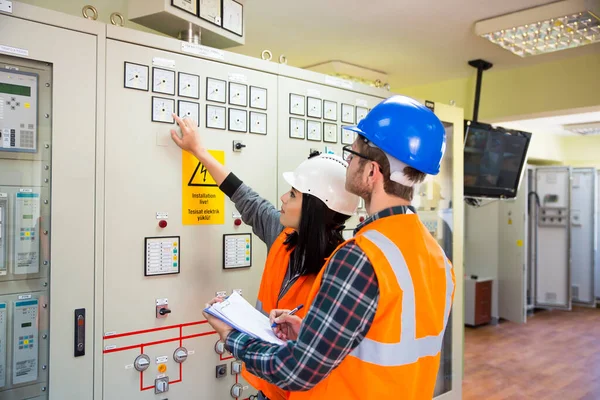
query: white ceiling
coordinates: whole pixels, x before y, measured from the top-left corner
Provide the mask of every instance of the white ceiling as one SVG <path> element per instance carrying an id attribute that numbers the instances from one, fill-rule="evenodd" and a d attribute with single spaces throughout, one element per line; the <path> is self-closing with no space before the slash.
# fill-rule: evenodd
<path id="1" fill-rule="evenodd" d="M 469 76 L 476 72 L 466 64 L 470 59 L 482 58 L 495 64 L 493 70 L 518 67 L 600 52 L 600 43 L 551 54 L 521 58 L 473 34 L 473 25 L 477 21 L 551 2 L 546 0 L 504 0 L 500 1 L 462 0 L 447 1 L 437 0 L 247 0 L 244 9 L 246 16 L 246 46 L 229 49 L 259 58 L 264 48 L 273 51 L 274 60 L 278 60 L 280 54 L 285 54 L 290 65 L 304 67 L 331 60 L 339 60 L 388 73 L 393 89 Z"/>
<path id="2" fill-rule="evenodd" d="M 564 129 L 564 125 L 585 123 L 600 122 L 600 111 L 593 111 L 595 112 L 590 112 L 568 115 L 555 116 L 549 117 L 498 123 L 498 125 L 507 128 L 516 129 L 528 132 L 538 132 L 555 134 L 560 135 L 566 135 L 581 136 L 579 135 Z"/>

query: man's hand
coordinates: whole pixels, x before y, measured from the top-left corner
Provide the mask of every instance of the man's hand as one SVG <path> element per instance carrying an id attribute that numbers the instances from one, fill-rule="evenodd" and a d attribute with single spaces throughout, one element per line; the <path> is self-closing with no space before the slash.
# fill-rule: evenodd
<path id="1" fill-rule="evenodd" d="M 180 148 L 189 152 L 198 158 L 198 155 L 206 150 L 202 142 L 196 126 L 196 122 L 189 118 L 183 119 L 179 118 L 176 114 L 172 114 L 174 118 L 181 130 L 181 136 L 180 138 L 175 129 L 170 130 L 172 139 Z"/>
<path id="2" fill-rule="evenodd" d="M 233 328 L 224 322 L 217 318 L 203 311 L 204 316 L 208 322 L 213 328 L 219 334 L 221 341 L 225 342 L 229 333 L 233 331 Z M 222 302 L 224 298 L 217 297 L 207 303 L 205 308 L 209 307 L 213 304 L 217 302 Z"/>
<path id="3" fill-rule="evenodd" d="M 289 315 L 290 310 L 273 309 L 270 313 L 269 318 L 271 324 L 275 323 L 278 325 L 272 329 L 276 336 L 285 341 L 288 340 L 297 340 L 302 320 L 300 317 L 293 315 Z"/>

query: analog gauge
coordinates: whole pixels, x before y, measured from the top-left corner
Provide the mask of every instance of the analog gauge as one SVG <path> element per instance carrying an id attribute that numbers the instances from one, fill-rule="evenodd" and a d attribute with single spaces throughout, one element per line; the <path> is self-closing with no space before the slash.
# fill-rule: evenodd
<path id="1" fill-rule="evenodd" d="M 307 114 L 309 117 L 318 118 L 320 119 L 322 116 L 322 103 L 321 99 L 311 97 L 307 97 Z"/>
<path id="2" fill-rule="evenodd" d="M 250 89 L 250 107 L 260 109 L 267 110 L 267 89 L 251 86 Z"/>
<path id="3" fill-rule="evenodd" d="M 221 0 L 199 0 L 199 14 L 200 18 L 204 19 L 217 25 L 221 27 L 221 14 L 222 16 L 221 7 Z"/>
<path id="4" fill-rule="evenodd" d="M 229 104 L 233 105 L 242 106 L 247 106 L 247 85 L 237 83 L 233 82 L 229 82 Z"/>
<path id="5" fill-rule="evenodd" d="M 335 124 L 328 123 L 324 123 L 323 129 L 324 131 L 324 141 L 330 143 L 337 143 L 337 125 Z"/>
<path id="6" fill-rule="evenodd" d="M 304 139 L 305 137 L 305 120 L 296 118 L 290 118 L 290 130 L 289 137 L 299 139 Z"/>
<path id="7" fill-rule="evenodd" d="M 333 121 L 337 121 L 337 103 L 332 101 L 325 100 L 323 101 L 324 115 L 324 119 L 330 120 Z"/>
<path id="8" fill-rule="evenodd" d="M 183 119 L 187 118 L 193 120 L 196 124 L 196 126 L 199 126 L 199 104 L 197 103 L 180 100 L 178 102 L 178 116 Z"/>
<path id="9" fill-rule="evenodd" d="M 171 0 L 171 4 L 175 7 L 182 10 L 197 16 L 197 1 L 195 0 Z"/>
<path id="10" fill-rule="evenodd" d="M 260 134 L 265 135 L 267 134 L 267 114 L 256 112 L 250 111 L 250 133 Z"/>
<path id="11" fill-rule="evenodd" d="M 211 101 L 215 102 L 224 103 L 226 102 L 226 83 L 225 81 L 212 78 L 207 78 L 206 97 L 207 101 Z"/>
<path id="12" fill-rule="evenodd" d="M 207 105 L 206 108 L 206 127 L 209 128 L 225 130 L 226 128 L 226 108 L 221 106 Z"/>
<path id="13" fill-rule="evenodd" d="M 354 123 L 354 106 L 347 104 L 342 104 L 341 109 L 341 119 L 343 123 L 347 123 L 352 124 Z"/>
<path id="14" fill-rule="evenodd" d="M 125 62 L 125 69 L 124 86 L 127 88 L 136 89 L 146 91 L 148 91 L 148 81 L 149 67 L 144 65 L 137 64 Z"/>
<path id="15" fill-rule="evenodd" d="M 179 88 L 178 95 L 181 97 L 186 97 L 190 98 L 199 99 L 199 76 L 191 74 L 180 72 L 179 75 Z"/>
<path id="16" fill-rule="evenodd" d="M 222 23 L 222 27 L 227 30 L 234 33 L 239 36 L 243 36 L 243 5 L 233 0 L 223 0 L 223 6 L 222 12 L 223 18 Z"/>
<path id="17" fill-rule="evenodd" d="M 354 132 L 345 128 L 347 127 L 343 126 L 341 128 L 341 140 L 342 144 L 346 145 L 350 145 L 353 144 L 354 140 Z"/>
<path id="18" fill-rule="evenodd" d="M 291 114 L 304 116 L 305 114 L 304 108 L 305 100 L 305 96 L 301 95 L 294 94 L 290 94 L 290 102 L 289 113 Z"/>
<path id="19" fill-rule="evenodd" d="M 366 108 L 357 106 L 356 109 L 356 124 L 358 124 L 361 120 L 365 118 L 368 112 L 368 109 Z"/>
<path id="20" fill-rule="evenodd" d="M 152 121 L 157 122 L 168 123 L 172 124 L 174 121 L 172 114 L 174 113 L 175 103 L 173 99 L 162 98 L 152 96 Z"/>
<path id="21" fill-rule="evenodd" d="M 229 108 L 229 130 L 239 132 L 247 132 L 247 112 L 244 110 Z"/>
<path id="22" fill-rule="evenodd" d="M 167 94 L 171 95 L 175 95 L 175 73 L 176 72 L 159 68 L 153 68 L 153 92 Z"/>
<path id="23" fill-rule="evenodd" d="M 322 141 L 321 122 L 319 121 L 315 121 L 309 120 L 307 123 L 307 139 L 313 141 Z"/>

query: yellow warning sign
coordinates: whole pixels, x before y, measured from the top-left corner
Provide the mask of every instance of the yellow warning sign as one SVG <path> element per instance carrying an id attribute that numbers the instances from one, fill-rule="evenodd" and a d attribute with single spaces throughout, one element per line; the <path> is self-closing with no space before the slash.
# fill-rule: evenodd
<path id="1" fill-rule="evenodd" d="M 186 151 L 182 151 L 182 225 L 189 225 L 216 224 L 224 224 L 224 218 L 225 196 L 221 191 L 213 178 L 208 172 L 202 163 L 192 155 Z M 208 150 L 221 164 L 224 164 L 225 151 L 215 150 Z"/>

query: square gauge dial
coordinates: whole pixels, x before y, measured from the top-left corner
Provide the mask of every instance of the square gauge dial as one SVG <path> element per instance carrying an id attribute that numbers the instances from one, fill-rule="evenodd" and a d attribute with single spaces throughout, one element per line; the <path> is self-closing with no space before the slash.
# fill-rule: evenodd
<path id="1" fill-rule="evenodd" d="M 361 120 L 365 118 L 369 111 L 368 108 L 357 106 L 356 107 L 356 124 L 358 124 Z"/>
<path id="2" fill-rule="evenodd" d="M 222 7 L 222 12 L 223 18 L 222 23 L 222 27 L 227 30 L 239 36 L 243 36 L 243 5 L 233 0 L 223 0 Z"/>
<path id="3" fill-rule="evenodd" d="M 253 108 L 267 110 L 267 89 L 251 86 L 250 89 L 250 107 Z"/>
<path id="4" fill-rule="evenodd" d="M 200 78 L 196 75 L 179 72 L 179 76 L 178 95 L 181 97 L 185 97 L 190 98 L 199 99 L 200 91 Z"/>
<path id="5" fill-rule="evenodd" d="M 247 132 L 247 110 L 242 110 L 230 108 L 229 111 L 229 130 L 237 132 Z"/>
<path id="6" fill-rule="evenodd" d="M 144 65 L 137 64 L 128 62 L 125 63 L 124 86 L 127 88 L 140 90 L 144 91 L 148 91 L 148 83 L 149 67 Z"/>
<path id="7" fill-rule="evenodd" d="M 267 133 L 267 114 L 251 111 L 250 114 L 250 133 L 266 135 Z"/>
<path id="8" fill-rule="evenodd" d="M 322 100 L 317 98 L 309 97 L 307 99 L 307 114 L 309 117 L 318 118 L 322 118 Z"/>
<path id="9" fill-rule="evenodd" d="M 226 108 L 221 106 L 217 106 L 208 104 L 206 107 L 206 128 L 218 129 L 225 130 L 226 128 Z"/>
<path id="10" fill-rule="evenodd" d="M 199 126 L 199 104 L 197 103 L 180 100 L 178 102 L 178 116 L 183 119 L 191 119 L 196 122 L 196 126 Z"/>
<path id="11" fill-rule="evenodd" d="M 206 93 L 206 97 L 207 101 L 222 103 L 226 103 L 226 83 L 225 81 L 212 78 L 207 78 Z"/>
<path id="12" fill-rule="evenodd" d="M 222 4 L 221 0 L 199 0 L 199 17 L 212 23 L 218 26 L 221 26 Z"/>
<path id="13" fill-rule="evenodd" d="M 247 106 L 247 85 L 233 82 L 229 82 L 229 104 L 233 105 L 242 106 Z"/>
<path id="14" fill-rule="evenodd" d="M 342 104 L 341 109 L 341 120 L 343 123 L 354 124 L 354 118 L 355 114 L 353 105 L 346 104 Z"/>
<path id="15" fill-rule="evenodd" d="M 153 70 L 153 86 L 152 91 L 156 93 L 160 93 L 164 94 L 175 95 L 175 71 L 167 70 L 155 67 Z"/>
<path id="16" fill-rule="evenodd" d="M 322 126 L 320 121 L 316 121 L 308 120 L 307 123 L 307 139 L 313 141 L 321 141 L 322 139 L 322 133 L 321 128 Z"/>
<path id="17" fill-rule="evenodd" d="M 172 115 L 175 111 L 175 100 L 166 98 L 152 96 L 152 121 L 155 122 L 167 123 L 171 124 L 175 122 Z"/>
<path id="18" fill-rule="evenodd" d="M 305 120 L 291 117 L 290 120 L 290 130 L 289 137 L 291 138 L 300 139 L 304 139 L 305 137 Z"/>
<path id="19" fill-rule="evenodd" d="M 324 141 L 330 143 L 337 143 L 337 124 L 334 124 L 325 122 L 323 126 L 324 134 Z"/>
<path id="20" fill-rule="evenodd" d="M 341 140 L 342 144 L 347 145 L 352 145 L 355 139 L 355 134 L 352 130 L 344 129 L 347 127 L 343 126 L 341 128 Z"/>
<path id="21" fill-rule="evenodd" d="M 289 112 L 290 114 L 304 116 L 305 114 L 305 96 L 296 94 L 290 94 L 290 101 Z"/>
<path id="22" fill-rule="evenodd" d="M 337 121 L 337 102 L 329 101 L 328 100 L 324 100 L 323 104 L 324 112 L 324 119 L 332 121 Z"/>
<path id="23" fill-rule="evenodd" d="M 182 10 L 194 15 L 197 15 L 197 0 L 171 0 L 171 4 L 175 7 Z"/>

